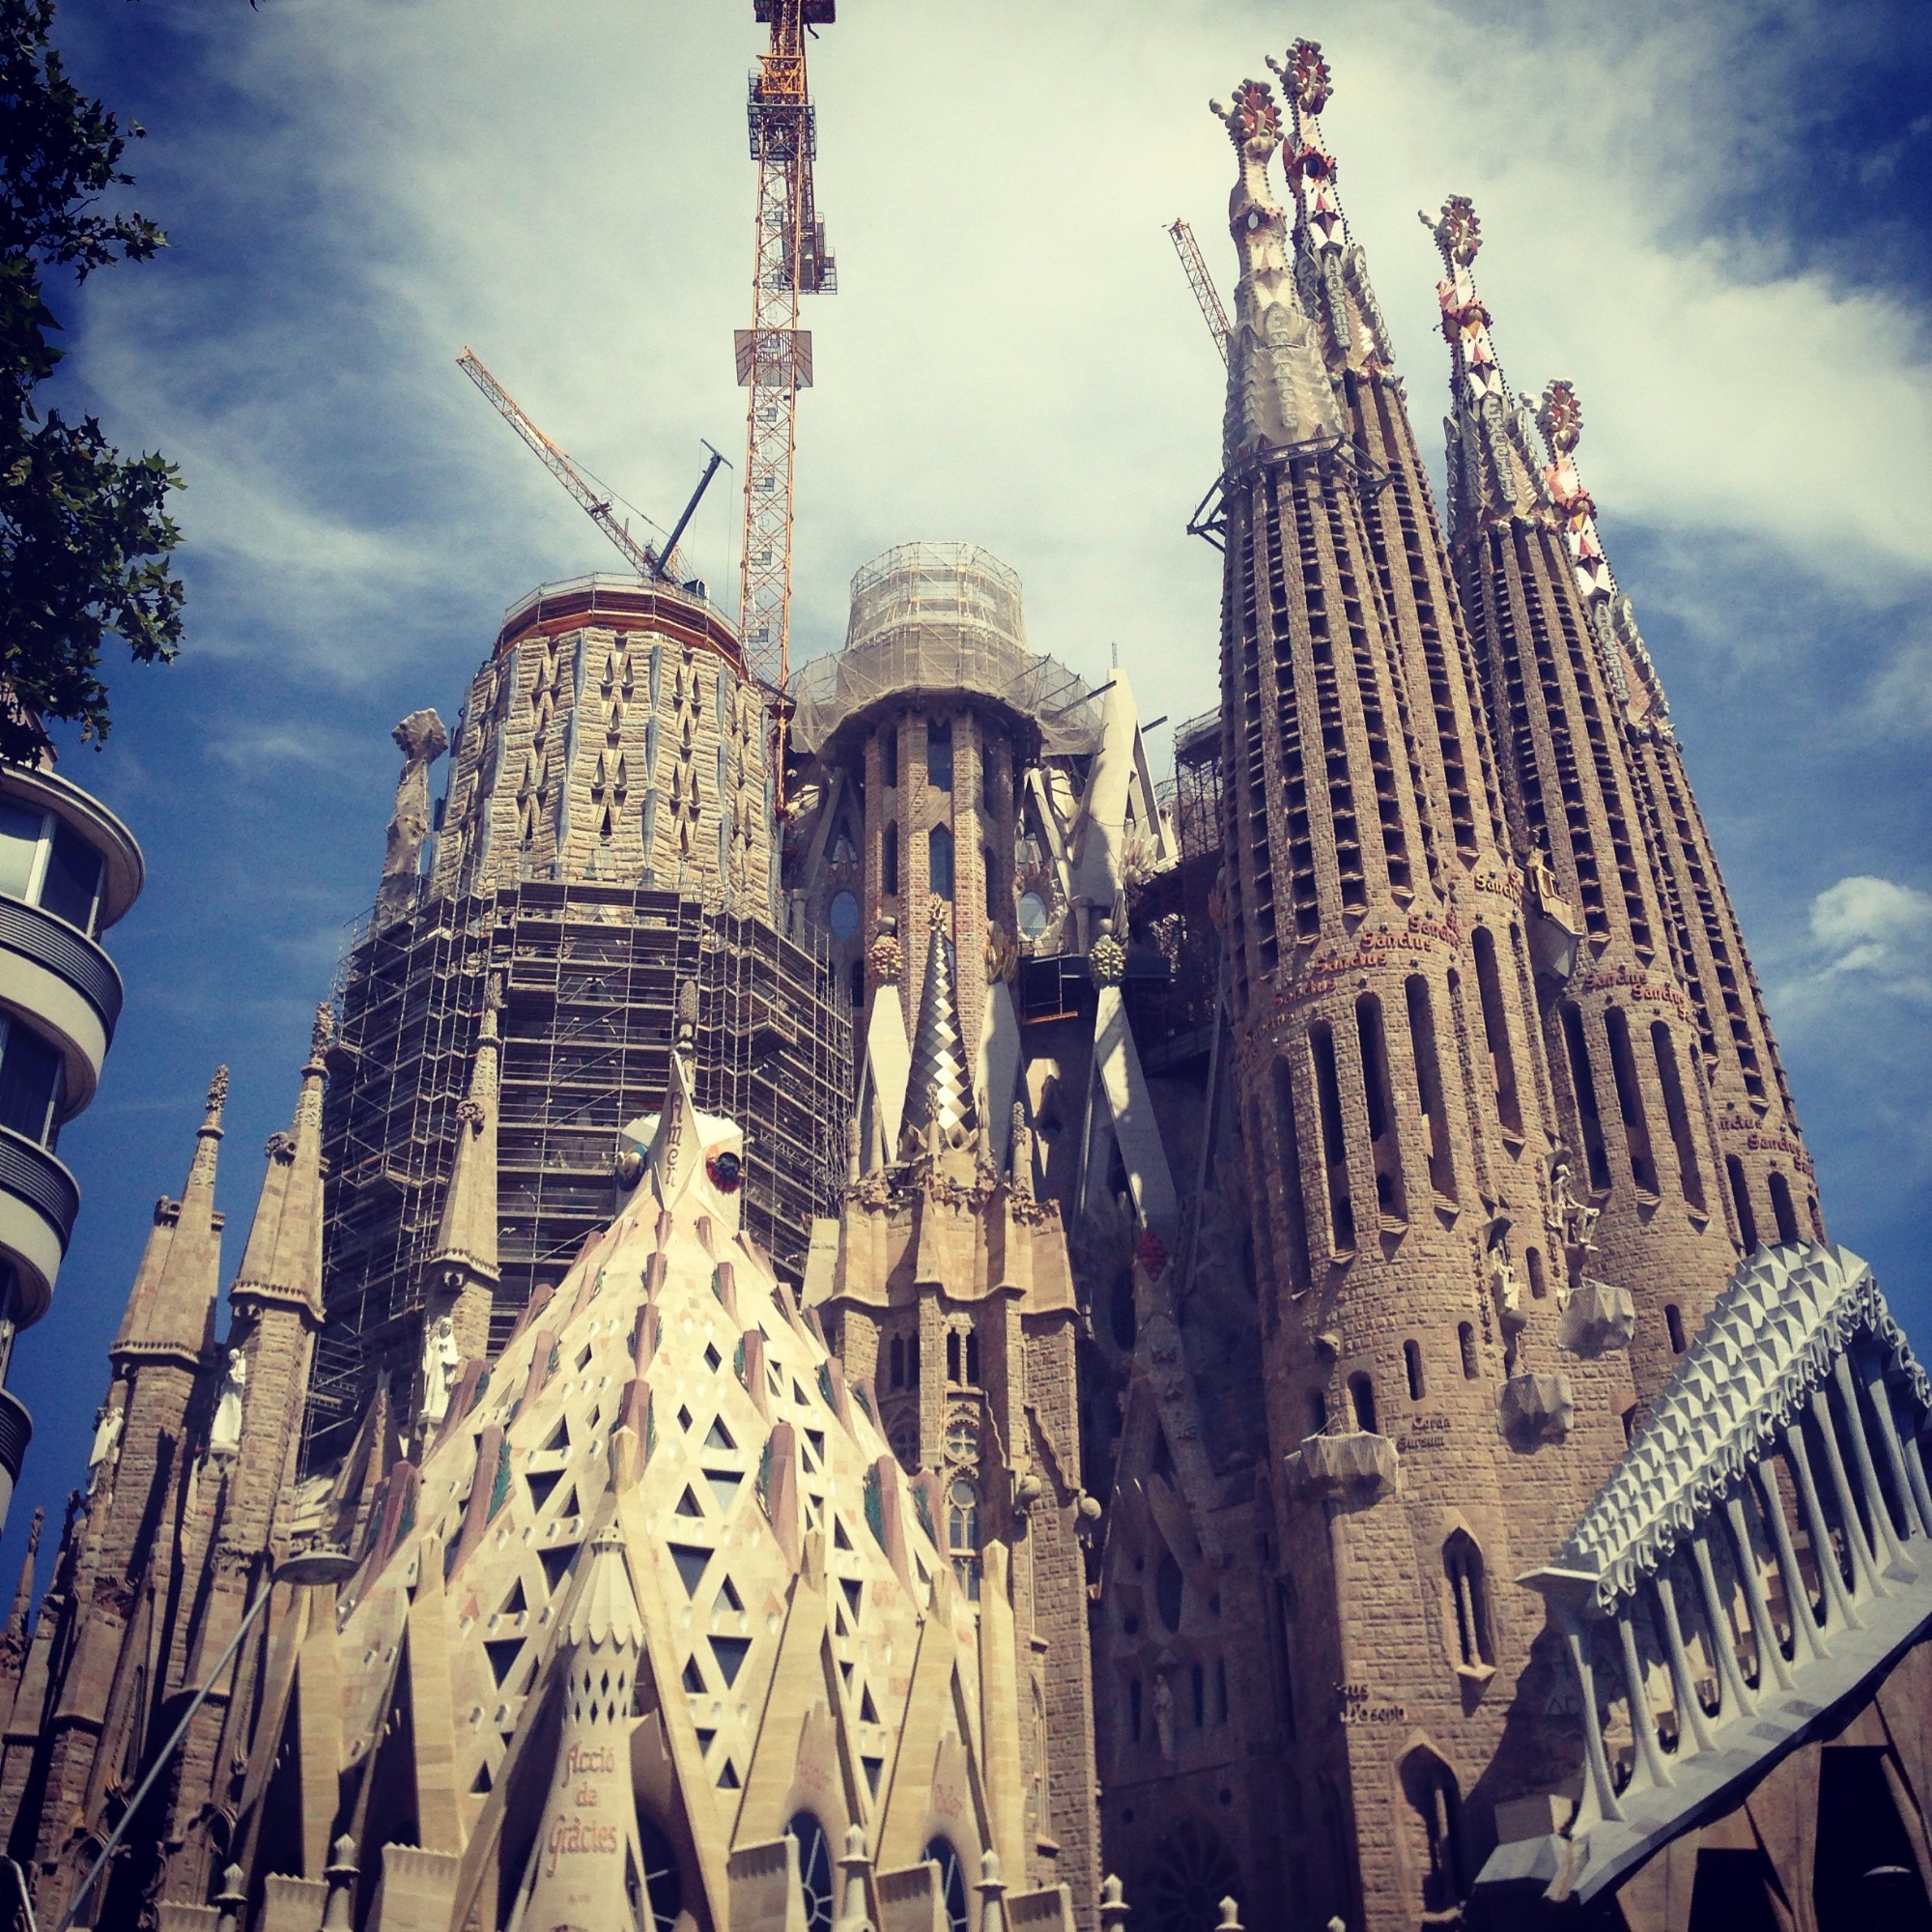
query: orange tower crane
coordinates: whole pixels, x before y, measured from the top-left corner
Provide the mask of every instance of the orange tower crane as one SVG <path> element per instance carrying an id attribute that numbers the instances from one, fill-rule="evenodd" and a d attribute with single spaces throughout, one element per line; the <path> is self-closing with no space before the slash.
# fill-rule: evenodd
<path id="1" fill-rule="evenodd" d="M 814 113 L 808 95 L 806 40 L 812 29 L 835 21 L 837 0 L 753 0 L 756 20 L 770 28 L 770 44 L 751 77 L 748 116 L 752 156 L 758 163 L 753 327 L 735 332 L 738 383 L 750 390 L 739 636 L 749 670 L 781 688 L 787 674 L 797 392 L 811 384 L 811 335 L 799 327 L 801 295 L 836 292 L 836 270 L 813 201 Z"/>
<path id="2" fill-rule="evenodd" d="M 1225 364 L 1228 360 L 1230 327 L 1226 313 L 1190 226 L 1184 219 L 1178 218 L 1168 230 L 1193 292 Z"/>

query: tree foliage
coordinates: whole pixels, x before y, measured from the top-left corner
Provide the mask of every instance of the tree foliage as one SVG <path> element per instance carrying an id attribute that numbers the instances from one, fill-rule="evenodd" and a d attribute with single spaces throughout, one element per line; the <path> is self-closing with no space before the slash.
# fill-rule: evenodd
<path id="1" fill-rule="evenodd" d="M 117 635 L 138 662 L 171 661 L 179 645 L 183 590 L 165 561 L 180 538 L 165 503 L 181 477 L 157 453 L 124 460 L 92 415 L 72 423 L 54 408 L 39 411 L 34 398 L 66 354 L 53 340 L 61 327 L 44 296 L 49 274 L 78 282 L 109 263 L 145 260 L 166 243 L 160 228 L 139 213 L 105 212 L 101 199 L 133 180 L 121 166 L 128 142 L 144 134 L 74 87 L 50 41 L 55 0 L 0 0 L 0 760 L 31 762 L 48 747 L 43 719 L 78 723 L 83 738 L 99 741 L 109 729 L 108 693 L 99 673 L 103 640 Z"/>

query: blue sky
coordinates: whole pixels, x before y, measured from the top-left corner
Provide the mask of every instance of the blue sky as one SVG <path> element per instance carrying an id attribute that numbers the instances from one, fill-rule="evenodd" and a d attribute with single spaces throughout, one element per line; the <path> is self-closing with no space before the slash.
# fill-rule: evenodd
<path id="1" fill-rule="evenodd" d="M 1932 747 L 1932 10 L 1906 4 L 1452 4 L 1446 0 L 1314 0 L 1293 11 L 1225 0 L 979 0 L 970 8 L 848 0 L 813 52 L 823 209 L 842 292 L 810 304 L 818 385 L 802 402 L 794 657 L 837 643 L 852 569 L 895 541 L 964 537 L 1021 571 L 1034 645 L 1096 673 L 1116 643 L 1148 713 L 1187 717 L 1212 701 L 1217 559 L 1181 527 L 1217 468 L 1220 371 L 1162 229 L 1186 214 L 1226 289 L 1229 149 L 1205 107 L 1300 32 L 1323 41 L 1339 89 L 1325 123 L 1428 449 L 1437 449 L 1447 356 L 1435 325 L 1435 254 L 1413 213 L 1468 192 L 1485 223 L 1479 279 L 1517 388 L 1572 377 L 1586 412 L 1580 464 L 1662 674 L 1780 1035 L 1835 1236 L 1871 1260 L 1907 1324 L 1932 1347 L 1932 813 L 1925 775 Z M 179 1189 L 211 1067 L 235 1067 L 222 1181 L 231 1267 L 346 925 L 372 897 L 396 764 L 387 728 L 420 703 L 453 715 L 505 607 L 536 582 L 615 565 L 614 554 L 453 366 L 468 341 L 561 443 L 661 522 L 676 515 L 711 440 L 738 462 L 744 427 L 730 335 L 748 320 L 753 181 L 742 116 L 753 8 L 718 0 L 65 0 L 58 35 L 80 80 L 147 126 L 134 202 L 170 230 L 168 253 L 56 299 L 74 350 L 63 385 L 126 446 L 161 446 L 184 467 L 188 639 L 176 668 L 120 672 L 112 741 L 65 767 L 127 817 L 149 855 L 149 891 L 111 941 L 129 997 L 99 1099 L 62 1138 L 86 1198 L 51 1316 L 18 1345 L 12 1380 L 39 1424 L 0 1564 L 11 1573 L 34 1504 L 58 1506 L 80 1471 L 112 1332 L 156 1195 Z M 732 581 L 736 472 L 721 477 L 687 544 L 720 588 Z"/>

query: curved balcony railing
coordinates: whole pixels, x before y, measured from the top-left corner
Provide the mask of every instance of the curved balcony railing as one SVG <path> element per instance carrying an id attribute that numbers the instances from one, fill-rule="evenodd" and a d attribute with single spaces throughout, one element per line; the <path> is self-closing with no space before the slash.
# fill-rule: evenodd
<path id="1" fill-rule="evenodd" d="M 0 1388 L 0 1472 L 4 1472 L 8 1492 L 18 1476 L 33 1431 L 32 1417 L 23 1405 L 8 1391 Z"/>
<path id="2" fill-rule="evenodd" d="M 57 1233 L 63 1253 L 67 1247 L 80 1202 L 79 1188 L 63 1163 L 28 1139 L 11 1129 L 0 1127 L 0 1188 L 34 1208 Z"/>
<path id="3" fill-rule="evenodd" d="M 99 1016 L 110 1044 L 125 996 L 121 977 L 106 953 L 67 923 L 32 905 L 8 897 L 0 897 L 0 946 L 55 974 L 75 989 Z"/>

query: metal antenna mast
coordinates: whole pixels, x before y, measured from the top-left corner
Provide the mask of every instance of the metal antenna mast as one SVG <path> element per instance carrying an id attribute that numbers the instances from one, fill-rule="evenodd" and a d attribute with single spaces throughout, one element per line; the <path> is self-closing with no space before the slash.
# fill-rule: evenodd
<path id="1" fill-rule="evenodd" d="M 1184 219 L 1178 218 L 1168 229 L 1189 283 L 1225 364 L 1228 360 L 1230 327 L 1224 308 L 1190 226 Z"/>
<path id="2" fill-rule="evenodd" d="M 811 384 L 811 335 L 798 327 L 801 295 L 836 292 L 836 269 L 814 208 L 811 165 L 815 149 L 815 120 L 807 90 L 807 30 L 835 21 L 837 0 L 753 0 L 755 18 L 770 27 L 770 43 L 751 80 L 748 115 L 752 155 L 758 164 L 753 328 L 735 332 L 738 383 L 750 390 L 740 614 L 741 643 L 749 669 L 768 683 L 781 687 L 787 675 L 797 391 Z"/>

